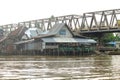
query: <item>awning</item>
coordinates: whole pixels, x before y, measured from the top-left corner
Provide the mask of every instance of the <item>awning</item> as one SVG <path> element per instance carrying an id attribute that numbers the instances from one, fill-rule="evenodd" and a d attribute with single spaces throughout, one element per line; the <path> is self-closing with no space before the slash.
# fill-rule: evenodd
<path id="1" fill-rule="evenodd" d="M 40 38 L 44 41 L 42 42 L 51 43 L 96 43 L 96 41 L 92 39 L 88 39 L 74 38 Z"/>

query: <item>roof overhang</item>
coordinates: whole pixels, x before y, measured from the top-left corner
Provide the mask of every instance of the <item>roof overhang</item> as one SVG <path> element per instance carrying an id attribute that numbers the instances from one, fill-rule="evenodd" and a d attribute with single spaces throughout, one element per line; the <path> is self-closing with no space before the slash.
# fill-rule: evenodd
<path id="1" fill-rule="evenodd" d="M 40 38 L 44 41 L 42 42 L 51 43 L 96 43 L 96 41 L 92 39 L 88 39 L 74 38 Z"/>
<path id="2" fill-rule="evenodd" d="M 15 44 L 15 45 L 27 43 L 35 41 L 33 40 L 35 39 L 31 39 L 29 40 L 21 41 L 13 43 Z"/>
<path id="3" fill-rule="evenodd" d="M 61 38 L 55 38 L 51 37 L 53 38 L 47 37 L 49 38 L 41 38 L 42 41 L 46 43 L 76 43 L 85 44 L 96 43 L 96 41 L 92 39 L 88 39 L 76 38 L 63 38 L 65 37 Z M 16 42 L 14 43 L 15 45 L 28 43 L 31 42 L 36 41 L 33 39 L 29 40 L 28 40 Z"/>

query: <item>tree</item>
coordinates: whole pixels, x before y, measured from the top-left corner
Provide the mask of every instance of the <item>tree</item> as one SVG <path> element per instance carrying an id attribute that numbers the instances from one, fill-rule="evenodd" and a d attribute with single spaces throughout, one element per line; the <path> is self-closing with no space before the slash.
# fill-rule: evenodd
<path id="1" fill-rule="evenodd" d="M 115 37 L 115 41 L 120 41 L 120 38 L 118 34 L 116 34 Z"/>
<path id="2" fill-rule="evenodd" d="M 116 37 L 112 34 L 114 33 L 107 33 L 102 37 L 101 41 L 104 43 L 111 42 L 111 41 L 115 41 Z"/>

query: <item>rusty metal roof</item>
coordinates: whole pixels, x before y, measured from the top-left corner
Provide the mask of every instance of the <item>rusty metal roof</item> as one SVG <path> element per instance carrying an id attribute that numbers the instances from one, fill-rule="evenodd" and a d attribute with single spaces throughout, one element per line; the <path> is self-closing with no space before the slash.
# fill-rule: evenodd
<path id="1" fill-rule="evenodd" d="M 21 26 L 19 27 L 15 30 L 11 32 L 8 36 L 8 37 L 15 36 L 20 36 L 22 32 L 23 35 L 24 33 L 24 32 L 27 28 L 23 26 Z"/>
<path id="2" fill-rule="evenodd" d="M 7 39 L 6 35 L 5 38 L 4 36 L 1 40 L 0 38 L 0 43 Z"/>

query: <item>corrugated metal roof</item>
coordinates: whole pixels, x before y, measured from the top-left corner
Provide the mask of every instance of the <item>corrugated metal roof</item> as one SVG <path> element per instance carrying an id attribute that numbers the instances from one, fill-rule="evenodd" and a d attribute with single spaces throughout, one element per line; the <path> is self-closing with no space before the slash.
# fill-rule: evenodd
<path id="1" fill-rule="evenodd" d="M 90 43 L 96 43 L 96 41 L 92 39 L 88 39 L 74 38 L 42 38 L 40 39 L 44 41 L 42 42 L 51 43 L 85 43 L 83 44 Z M 33 39 L 30 40 L 20 41 L 13 44 L 21 44 L 31 42 L 35 40 Z"/>
<path id="2" fill-rule="evenodd" d="M 25 34 L 30 38 L 32 38 L 38 36 L 42 33 L 44 32 L 37 28 L 29 28 L 29 29 L 25 31 Z"/>
<path id="3" fill-rule="evenodd" d="M 56 23 L 53 27 L 53 28 L 48 31 L 42 32 L 39 36 L 33 37 L 35 38 L 39 38 L 48 36 L 55 35 L 59 32 L 62 27 L 67 27 L 69 31 L 70 31 L 73 36 L 73 37 L 86 38 L 88 37 L 82 36 L 79 34 L 75 32 L 72 32 L 70 28 L 69 28 L 67 24 L 63 23 Z"/>
<path id="4" fill-rule="evenodd" d="M 62 27 L 66 26 L 68 28 L 72 35 L 73 35 L 73 33 L 70 28 L 69 28 L 67 24 L 63 23 L 56 23 L 53 27 L 53 28 L 49 30 L 48 34 L 57 34 L 60 30 Z"/>
<path id="5" fill-rule="evenodd" d="M 49 30 L 48 34 L 56 34 L 64 25 L 65 27 L 65 23 L 56 23 L 53 27 L 53 28 Z"/>
<path id="6" fill-rule="evenodd" d="M 41 39 L 45 42 L 52 43 L 58 42 L 56 43 L 96 43 L 96 41 L 92 39 L 88 39 L 74 38 L 43 38 Z"/>
<path id="7" fill-rule="evenodd" d="M 31 42 L 35 40 L 33 39 L 29 39 L 31 40 L 28 40 L 16 42 L 13 44 L 21 44 Z"/>

